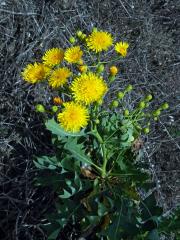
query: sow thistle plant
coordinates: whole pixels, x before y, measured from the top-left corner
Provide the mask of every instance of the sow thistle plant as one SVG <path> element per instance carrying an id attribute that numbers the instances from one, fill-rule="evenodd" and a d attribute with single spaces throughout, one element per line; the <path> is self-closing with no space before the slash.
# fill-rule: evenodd
<path id="1" fill-rule="evenodd" d="M 55 156 L 46 156 L 38 157 L 34 162 L 37 168 L 41 169 L 35 180 L 37 185 L 48 186 L 54 190 L 54 201 L 46 216 L 46 222 L 41 225 L 47 230 L 48 239 L 59 239 L 59 234 L 67 225 L 74 226 L 81 230 L 79 236 L 84 237 L 88 236 L 88 239 L 108 239 L 112 240 L 129 239 L 159 239 L 159 233 L 170 233 L 174 227 L 177 220 L 175 214 L 169 219 L 164 219 L 161 208 L 156 205 L 154 194 L 150 194 L 145 198 L 139 194 L 140 190 L 148 191 L 152 186 L 149 174 L 144 163 L 140 159 L 142 152 L 140 146 L 142 145 L 141 134 L 149 134 L 151 121 L 158 119 L 162 111 L 168 108 L 168 104 L 164 103 L 152 112 L 147 110 L 153 99 L 151 93 L 144 97 L 133 110 L 124 107 L 127 95 L 133 90 L 132 85 L 124 86 L 124 90 L 116 93 L 111 101 L 106 101 L 107 96 L 114 81 L 118 79 L 120 62 L 128 53 L 129 43 L 120 41 L 116 43 L 111 33 L 94 29 L 88 36 L 79 30 L 75 36 L 70 38 L 70 47 L 66 49 L 54 48 L 47 50 L 42 57 L 42 62 L 29 63 L 22 72 L 23 79 L 31 84 L 46 84 L 55 94 L 50 108 L 39 103 L 35 110 L 44 114 L 46 127 L 52 134 L 52 141 L 56 148 Z M 166 227 L 162 224 L 166 221 Z"/>

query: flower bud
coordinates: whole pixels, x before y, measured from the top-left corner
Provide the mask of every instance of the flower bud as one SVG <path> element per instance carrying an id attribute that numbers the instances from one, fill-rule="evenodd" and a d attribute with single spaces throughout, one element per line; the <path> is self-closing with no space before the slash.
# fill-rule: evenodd
<path id="1" fill-rule="evenodd" d="M 125 94 L 123 93 L 125 92 L 118 92 L 117 96 L 119 100 L 120 98 L 120 100 L 123 99 Z"/>
<path id="2" fill-rule="evenodd" d="M 58 111 L 58 107 L 56 106 L 52 106 L 52 108 L 51 108 L 54 113 L 56 113 Z"/>
<path id="3" fill-rule="evenodd" d="M 161 112 L 160 109 L 158 109 L 153 112 L 153 116 L 156 117 L 160 116 Z"/>
<path id="4" fill-rule="evenodd" d="M 56 105 L 60 105 L 64 102 L 63 101 L 60 97 L 54 97 L 53 99 L 53 103 Z"/>
<path id="5" fill-rule="evenodd" d="M 125 109 L 124 114 L 124 116 L 128 116 L 129 114 L 129 110 L 127 109 Z"/>
<path id="6" fill-rule="evenodd" d="M 92 32 L 97 32 L 98 30 L 95 26 L 92 30 Z"/>
<path id="7" fill-rule="evenodd" d="M 113 77 L 114 76 L 118 73 L 118 70 L 116 66 L 111 66 L 110 69 L 110 73 Z"/>
<path id="8" fill-rule="evenodd" d="M 97 73 L 102 73 L 104 70 L 104 66 L 105 65 L 101 64 L 97 67 Z"/>
<path id="9" fill-rule="evenodd" d="M 38 104 L 35 106 L 36 112 L 39 112 L 44 113 L 45 111 L 45 109 L 43 105 L 42 104 Z"/>
<path id="10" fill-rule="evenodd" d="M 79 71 L 83 73 L 87 72 L 88 66 L 86 65 L 80 65 L 79 67 Z"/>
<path id="11" fill-rule="evenodd" d="M 74 44 L 76 41 L 77 40 L 73 37 L 69 37 L 71 38 L 69 40 L 71 44 Z"/>
<path id="12" fill-rule="evenodd" d="M 115 76 L 111 75 L 110 74 L 109 79 L 110 83 L 111 83 L 115 81 Z"/>
<path id="13" fill-rule="evenodd" d="M 97 101 L 97 105 L 101 106 L 103 104 L 103 100 L 101 99 Z"/>
<path id="14" fill-rule="evenodd" d="M 154 117 L 154 121 L 158 121 L 158 117 Z"/>
<path id="15" fill-rule="evenodd" d="M 169 108 L 169 104 L 167 103 L 163 103 L 165 104 L 162 104 L 161 108 L 164 110 L 168 109 Z"/>
<path id="16" fill-rule="evenodd" d="M 150 132 L 150 129 L 148 128 L 144 128 L 143 131 L 146 135 L 147 134 Z"/>
<path id="17" fill-rule="evenodd" d="M 82 34 L 80 38 L 82 40 L 83 40 L 88 36 L 86 34 Z"/>
<path id="18" fill-rule="evenodd" d="M 101 123 L 100 122 L 99 119 L 96 119 L 95 122 L 97 124 Z"/>
<path id="19" fill-rule="evenodd" d="M 133 87 L 130 83 L 125 89 L 126 92 L 128 92 L 132 91 Z"/>
<path id="20" fill-rule="evenodd" d="M 140 109 L 144 109 L 146 106 L 145 102 L 143 101 L 141 101 L 138 106 Z"/>
<path id="21" fill-rule="evenodd" d="M 113 100 L 115 101 L 112 101 L 111 106 L 114 107 L 118 107 L 119 103 L 117 100 Z"/>
<path id="22" fill-rule="evenodd" d="M 76 35 L 80 38 L 82 35 L 83 34 L 82 31 L 77 31 Z"/>
<path id="23" fill-rule="evenodd" d="M 149 96 L 148 94 L 145 98 L 145 101 L 151 101 L 153 97 L 152 96 L 150 93 Z"/>

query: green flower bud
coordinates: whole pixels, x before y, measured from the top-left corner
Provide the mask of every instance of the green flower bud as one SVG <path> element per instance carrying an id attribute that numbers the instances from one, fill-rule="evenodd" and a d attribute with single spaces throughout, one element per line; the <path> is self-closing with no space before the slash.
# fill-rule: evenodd
<path id="1" fill-rule="evenodd" d="M 41 112 L 41 113 L 45 112 L 45 109 L 43 105 L 41 104 L 37 104 L 35 107 L 35 108 L 37 112 Z"/>
<path id="2" fill-rule="evenodd" d="M 129 114 L 129 110 L 127 109 L 125 109 L 124 114 L 126 116 L 130 115 Z"/>
<path id="3" fill-rule="evenodd" d="M 119 103 L 117 100 L 113 100 L 115 101 L 112 101 L 111 106 L 114 107 L 118 107 Z"/>
<path id="4" fill-rule="evenodd" d="M 93 32 L 97 32 L 98 30 L 95 26 L 92 30 Z"/>
<path id="5" fill-rule="evenodd" d="M 88 36 L 86 34 L 82 34 L 80 38 L 83 40 Z"/>
<path id="6" fill-rule="evenodd" d="M 95 122 L 97 124 L 101 123 L 100 122 L 99 119 L 96 119 Z"/>
<path id="7" fill-rule="evenodd" d="M 153 97 L 152 96 L 150 93 L 149 96 L 148 94 L 145 98 L 145 101 L 151 101 Z"/>
<path id="8" fill-rule="evenodd" d="M 116 77 L 112 75 L 108 77 L 110 78 L 109 79 L 110 83 L 114 82 L 115 78 Z"/>
<path id="9" fill-rule="evenodd" d="M 76 35 L 80 38 L 82 36 L 83 32 L 81 31 L 77 31 Z"/>
<path id="10" fill-rule="evenodd" d="M 145 102 L 143 101 L 141 101 L 138 106 L 140 109 L 144 109 L 146 106 Z"/>
<path id="11" fill-rule="evenodd" d="M 161 108 L 164 110 L 168 109 L 169 108 L 169 104 L 167 103 L 163 103 L 165 104 L 162 104 Z"/>
<path id="12" fill-rule="evenodd" d="M 58 107 L 56 106 L 52 106 L 52 108 L 51 108 L 54 113 L 56 113 L 58 111 Z"/>
<path id="13" fill-rule="evenodd" d="M 105 65 L 101 64 L 97 67 L 97 73 L 102 73 L 104 70 L 104 66 Z"/>
<path id="14" fill-rule="evenodd" d="M 74 44 L 76 41 L 77 40 L 73 37 L 69 37 L 71 38 L 69 40 L 71 44 Z"/>
<path id="15" fill-rule="evenodd" d="M 150 132 L 150 129 L 148 128 L 144 128 L 143 131 L 146 135 L 147 134 Z"/>
<path id="16" fill-rule="evenodd" d="M 149 123 L 148 121 L 147 126 L 150 126 L 150 122 Z"/>
<path id="17" fill-rule="evenodd" d="M 161 112 L 160 109 L 158 109 L 153 112 L 153 116 L 157 117 L 160 116 Z"/>
<path id="18" fill-rule="evenodd" d="M 158 117 L 154 117 L 154 121 L 158 121 Z"/>
<path id="19" fill-rule="evenodd" d="M 133 87 L 130 83 L 125 89 L 126 92 L 128 92 L 132 91 Z"/>
<path id="20" fill-rule="evenodd" d="M 123 99 L 125 94 L 123 93 L 125 92 L 118 92 L 117 96 L 119 100 L 120 99 Z"/>

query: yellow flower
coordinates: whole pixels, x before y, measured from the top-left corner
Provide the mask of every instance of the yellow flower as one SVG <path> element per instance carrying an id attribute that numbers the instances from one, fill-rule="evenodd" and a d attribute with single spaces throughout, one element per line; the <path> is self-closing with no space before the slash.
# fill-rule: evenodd
<path id="1" fill-rule="evenodd" d="M 88 48 L 96 52 L 100 52 L 104 50 L 108 50 L 108 48 L 112 45 L 113 41 L 113 39 L 110 33 L 101 31 L 95 31 L 90 34 L 90 36 L 86 39 Z"/>
<path id="2" fill-rule="evenodd" d="M 72 83 L 71 88 L 74 99 L 78 102 L 81 102 L 87 105 L 92 103 L 98 101 L 104 96 L 108 89 L 106 84 L 102 78 L 91 72 L 87 73 L 84 73 L 75 79 Z"/>
<path id="3" fill-rule="evenodd" d="M 49 66 L 54 66 L 61 63 L 64 57 L 64 51 L 60 48 L 54 48 L 47 50 L 42 58 L 42 59 L 44 63 L 45 64 Z"/>
<path id="4" fill-rule="evenodd" d="M 126 57 L 127 53 L 127 49 L 129 48 L 129 44 L 126 42 L 118 42 L 117 44 L 116 42 L 115 48 L 116 52 L 120 53 L 123 57 Z"/>
<path id="5" fill-rule="evenodd" d="M 65 52 L 65 60 L 70 63 L 77 63 L 83 59 L 81 59 L 83 54 L 83 53 L 79 46 L 76 46 L 68 48 Z"/>
<path id="6" fill-rule="evenodd" d="M 79 71 L 83 73 L 83 72 L 87 72 L 88 66 L 86 65 L 81 65 L 78 67 Z"/>
<path id="7" fill-rule="evenodd" d="M 59 105 L 63 104 L 63 100 L 59 97 L 58 96 L 53 98 L 53 102 L 55 105 Z"/>
<path id="8" fill-rule="evenodd" d="M 67 78 L 70 77 L 71 73 L 69 69 L 65 67 L 61 67 L 63 68 L 59 68 L 55 70 L 54 70 L 49 78 L 49 85 L 53 88 L 57 88 L 64 85 L 67 81 Z"/>
<path id="9" fill-rule="evenodd" d="M 44 79 L 48 76 L 50 72 L 50 68 L 49 68 L 46 66 L 44 64 L 35 62 L 36 63 L 30 64 L 28 64 L 24 69 L 22 73 L 22 76 L 24 80 L 30 83 L 34 84 L 38 82 L 39 82 Z"/>
<path id="10" fill-rule="evenodd" d="M 83 106 L 77 103 L 71 102 L 66 102 L 68 103 L 64 103 L 64 108 L 62 112 L 58 114 L 57 118 L 60 123 L 60 127 L 61 125 L 63 127 L 65 131 L 72 132 L 79 132 L 81 128 L 83 128 L 87 126 L 89 118 L 88 110 Z"/>
<path id="11" fill-rule="evenodd" d="M 118 68 L 115 66 L 111 66 L 110 69 L 110 74 L 114 76 L 118 73 Z"/>

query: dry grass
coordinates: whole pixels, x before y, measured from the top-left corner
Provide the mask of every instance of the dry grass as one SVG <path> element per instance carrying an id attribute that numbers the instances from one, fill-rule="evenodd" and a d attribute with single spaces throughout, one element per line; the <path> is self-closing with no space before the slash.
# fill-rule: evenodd
<path id="1" fill-rule="evenodd" d="M 165 210 L 171 210 L 176 206 L 179 199 L 179 190 L 180 163 L 178 158 L 180 149 L 178 124 L 180 107 L 178 103 L 180 67 L 179 36 L 178 27 L 180 27 L 180 5 L 178 1 L 160 0 L 116 0 L 112 1 L 84 0 L 27 0 L 0 0 L 0 51 L 1 55 L 0 76 L 1 87 L 0 92 L 0 150 L 1 154 L 0 167 L 1 190 L 0 195 L 0 235 L 3 240 L 13 239 L 17 240 L 28 239 L 47 239 L 39 225 L 43 220 L 43 215 L 52 200 L 52 194 L 48 189 L 43 191 L 33 186 L 33 180 L 35 172 L 32 162 L 33 156 L 48 153 L 52 150 L 49 136 L 42 124 L 42 119 L 35 113 L 33 108 L 34 102 L 48 103 L 50 99 L 44 98 L 48 90 L 29 86 L 20 79 L 20 71 L 26 63 L 39 58 L 44 50 L 53 46 L 65 46 L 69 44 L 68 39 L 78 28 L 90 30 L 94 26 L 105 29 L 130 42 L 131 47 L 129 56 L 121 65 L 122 75 L 116 83 L 116 87 L 121 88 L 128 83 L 132 83 L 137 90 L 134 101 L 138 100 L 144 93 L 149 92 L 153 93 L 157 103 L 168 101 L 171 109 L 163 115 L 160 123 L 154 125 L 152 133 L 145 140 L 145 156 L 155 181 L 159 202 L 163 205 Z"/>

